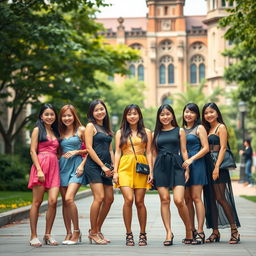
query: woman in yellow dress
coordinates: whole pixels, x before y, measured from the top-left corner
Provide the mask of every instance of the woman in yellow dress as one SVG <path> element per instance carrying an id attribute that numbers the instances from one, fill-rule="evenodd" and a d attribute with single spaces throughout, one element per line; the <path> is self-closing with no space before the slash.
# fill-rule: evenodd
<path id="1" fill-rule="evenodd" d="M 153 176 L 151 146 L 152 136 L 150 131 L 144 127 L 143 118 L 141 111 L 138 105 L 132 104 L 126 107 L 124 111 L 120 130 L 117 131 L 116 136 L 116 141 L 115 164 L 113 181 L 115 182 L 116 187 L 120 187 L 124 200 L 123 211 L 123 216 L 126 229 L 126 246 L 134 246 L 133 234 L 131 229 L 132 215 L 132 207 L 134 199 L 137 210 L 140 227 L 139 244 L 141 246 L 147 245 L 146 228 L 147 213 L 144 200 L 146 189 L 150 189 Z M 136 162 L 147 164 L 149 165 L 149 175 L 138 173 L 136 171 Z"/>

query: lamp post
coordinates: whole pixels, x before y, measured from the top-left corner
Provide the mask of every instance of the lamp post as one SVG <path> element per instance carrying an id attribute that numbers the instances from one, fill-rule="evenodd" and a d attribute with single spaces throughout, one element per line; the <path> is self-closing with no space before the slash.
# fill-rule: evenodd
<path id="1" fill-rule="evenodd" d="M 247 111 L 247 107 L 245 102 L 241 101 L 240 101 L 238 105 L 238 107 L 240 114 L 241 119 L 241 123 L 240 127 L 242 132 L 242 143 L 244 143 L 245 137 L 245 116 Z M 245 180 L 245 159 L 244 154 L 241 155 L 240 170 L 240 174 L 239 183 L 243 183 Z M 243 145 L 243 149 L 244 151 L 244 147 Z"/>

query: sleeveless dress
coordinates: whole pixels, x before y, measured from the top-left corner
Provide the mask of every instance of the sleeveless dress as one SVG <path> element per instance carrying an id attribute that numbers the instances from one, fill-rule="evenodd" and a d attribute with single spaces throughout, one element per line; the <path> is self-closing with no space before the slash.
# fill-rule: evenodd
<path id="1" fill-rule="evenodd" d="M 156 140 L 157 148 L 157 157 L 154 166 L 154 183 L 156 187 L 165 187 L 172 188 L 178 185 L 185 186 L 185 171 L 182 167 L 183 160 L 180 154 L 180 137 L 179 132 L 181 128 L 177 127 L 173 129 L 168 131 L 161 131 L 158 136 Z"/>
<path id="2" fill-rule="evenodd" d="M 186 186 L 199 185 L 205 185 L 208 183 L 207 178 L 205 161 L 204 157 L 203 157 L 193 161 L 191 165 L 189 166 L 190 172 L 190 177 L 187 183 L 186 182 Z M 186 135 L 186 144 L 188 155 L 189 158 L 195 155 L 200 151 L 202 146 L 200 140 L 200 139 L 196 134 L 198 128 L 198 124 L 197 126 L 192 128 L 193 129 L 188 129 L 184 128 Z"/>
<path id="3" fill-rule="evenodd" d="M 38 143 L 38 160 L 42 170 L 45 176 L 45 182 L 41 183 L 38 179 L 37 171 L 35 165 L 33 164 L 31 168 L 29 181 L 28 186 L 28 188 L 32 189 L 34 185 L 39 185 L 43 186 L 47 189 L 49 189 L 53 187 L 59 187 L 60 185 L 60 181 L 59 166 L 57 156 L 57 150 L 59 146 L 59 143 L 57 139 L 50 140 L 48 136 L 48 141 L 43 141 Z"/>
<path id="4" fill-rule="evenodd" d="M 143 188 L 147 189 L 151 188 L 151 185 L 147 183 L 148 175 L 143 174 L 139 173 L 136 172 L 136 161 L 134 153 L 129 139 L 127 139 L 127 143 L 126 144 L 122 146 L 121 150 L 122 152 L 122 156 L 119 163 L 118 170 L 119 184 L 114 186 L 117 187 L 124 187 L 122 186 L 133 188 L 131 189 Z M 137 158 L 138 162 L 146 164 L 148 164 L 147 160 L 144 154 L 145 154 L 146 148 L 146 143 L 142 142 L 142 139 L 138 136 L 134 137 L 131 137 L 134 148 Z"/>
<path id="5" fill-rule="evenodd" d="M 228 169 L 219 169 L 219 178 L 215 182 L 212 178 L 212 173 L 214 169 L 214 165 L 211 158 L 209 153 L 205 155 L 206 167 L 207 167 L 208 185 L 204 186 L 204 199 L 206 219 L 206 224 L 207 228 L 217 229 L 218 228 L 225 228 L 230 227 L 230 224 L 235 224 L 240 228 L 240 224 L 237 213 L 231 184 L 231 181 Z M 216 134 L 218 126 L 215 132 L 216 133 L 208 135 L 208 139 L 210 150 L 213 146 L 220 145 L 220 139 Z M 215 195 L 224 199 L 224 207 L 217 201 Z"/>
<path id="6" fill-rule="evenodd" d="M 93 144 L 92 146 L 97 155 L 104 164 L 106 163 L 111 164 L 111 156 L 109 150 L 110 144 L 112 141 L 112 136 L 107 134 L 103 126 L 100 126 L 96 124 L 93 124 L 97 132 L 93 137 Z M 100 166 L 91 158 L 89 154 L 88 154 L 85 166 L 84 168 L 85 172 L 85 176 L 87 179 L 89 183 L 101 183 L 105 185 L 109 185 L 112 186 L 113 184 L 111 179 L 107 178 L 101 176 L 101 172 L 102 170 Z"/>
<path id="7" fill-rule="evenodd" d="M 67 186 L 71 183 L 77 183 L 85 185 L 87 184 L 84 172 L 82 176 L 78 177 L 76 175 L 76 170 L 77 168 L 81 163 L 83 159 L 81 155 L 75 155 L 70 158 L 66 158 L 62 156 L 59 160 L 60 174 L 60 186 Z M 68 138 L 63 138 L 60 143 L 61 148 L 62 150 L 63 155 L 64 154 L 70 151 L 76 150 L 80 150 L 82 145 L 82 143 L 79 137 L 76 132 L 75 136 L 72 136 Z"/>

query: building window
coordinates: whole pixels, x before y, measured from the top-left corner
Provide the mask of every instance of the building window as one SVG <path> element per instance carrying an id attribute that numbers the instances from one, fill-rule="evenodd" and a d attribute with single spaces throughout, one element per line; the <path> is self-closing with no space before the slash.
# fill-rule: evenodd
<path id="1" fill-rule="evenodd" d="M 222 0 L 221 2 L 222 4 L 221 5 L 222 7 L 226 7 L 226 0 Z"/>
<path id="2" fill-rule="evenodd" d="M 191 58 L 190 71 L 190 83 L 192 84 L 196 84 L 202 82 L 205 78 L 205 60 L 203 56 L 199 55 L 195 55 Z"/>
<path id="3" fill-rule="evenodd" d="M 205 66 L 202 62 L 199 66 L 199 82 L 201 83 L 205 78 Z"/>
<path id="4" fill-rule="evenodd" d="M 144 81 L 144 67 L 141 63 L 138 67 L 138 80 L 140 81 Z"/>
<path id="5" fill-rule="evenodd" d="M 192 49 L 195 50 L 202 50 L 203 45 L 204 44 L 200 42 L 196 42 L 192 44 Z"/>
<path id="6" fill-rule="evenodd" d="M 166 56 L 168 55 L 164 56 L 160 59 L 159 74 L 159 80 L 160 84 L 174 84 L 175 78 L 174 70 L 173 59 L 171 56 Z"/>
<path id="7" fill-rule="evenodd" d="M 166 73 L 165 69 L 165 65 L 161 64 L 160 67 L 160 71 L 159 69 L 160 77 L 159 75 L 160 79 L 160 84 L 165 84 L 166 82 L 166 74 L 164 73 Z"/>
<path id="8" fill-rule="evenodd" d="M 138 43 L 133 43 L 135 44 L 130 45 L 131 48 L 136 50 L 140 50 L 144 47 L 142 45 Z"/>
<path id="9" fill-rule="evenodd" d="M 130 75 L 129 77 L 132 78 L 130 77 L 135 77 L 135 67 L 132 63 L 129 67 Z"/>
<path id="10" fill-rule="evenodd" d="M 166 104 L 171 105 L 173 102 L 173 100 L 166 96 L 164 98 L 163 96 L 162 103 L 162 104 Z"/>
<path id="11" fill-rule="evenodd" d="M 172 41 L 168 40 L 165 40 L 161 42 L 160 45 L 160 49 L 163 51 L 170 51 L 172 47 Z"/>
<path id="12" fill-rule="evenodd" d="M 168 15 L 168 6 L 165 6 L 164 9 L 164 15 Z"/>
<path id="13" fill-rule="evenodd" d="M 191 64 L 190 67 L 190 83 L 193 84 L 197 83 L 197 68 L 195 64 Z"/>
<path id="14" fill-rule="evenodd" d="M 173 64 L 169 64 L 168 67 L 168 82 L 169 84 L 173 84 L 174 82 L 174 68 Z"/>
<path id="15" fill-rule="evenodd" d="M 215 0 L 212 0 L 212 9 L 215 9 Z"/>

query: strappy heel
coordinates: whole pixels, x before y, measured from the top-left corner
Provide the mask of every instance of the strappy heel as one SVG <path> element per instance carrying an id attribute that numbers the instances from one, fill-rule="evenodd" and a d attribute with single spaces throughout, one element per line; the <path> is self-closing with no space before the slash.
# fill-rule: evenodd
<path id="1" fill-rule="evenodd" d="M 43 238 L 45 245 L 57 246 L 58 244 L 58 242 L 50 235 L 52 234 L 45 234 L 44 238 Z"/>
<path id="2" fill-rule="evenodd" d="M 107 243 L 106 241 L 101 239 L 98 235 L 98 233 L 93 234 L 93 232 L 92 234 L 90 229 L 89 231 L 88 238 L 91 245 L 94 241 L 95 244 L 100 245 L 106 245 Z"/>
<path id="3" fill-rule="evenodd" d="M 103 240 L 104 240 L 108 243 L 112 242 L 109 240 L 110 239 L 105 238 L 102 232 L 98 232 L 99 237 Z"/>
<path id="4" fill-rule="evenodd" d="M 171 240 L 165 240 L 163 243 L 164 246 L 169 246 L 173 245 L 173 242 L 174 236 L 172 232 L 172 236 Z"/>
<path id="5" fill-rule="evenodd" d="M 135 245 L 132 231 L 131 233 L 126 233 L 126 246 L 134 246 Z"/>
<path id="6" fill-rule="evenodd" d="M 139 241 L 138 245 L 141 246 L 146 246 L 147 244 L 147 238 L 146 233 L 140 233 L 139 237 Z"/>
<path id="7" fill-rule="evenodd" d="M 191 231 L 193 232 L 192 233 L 193 239 L 196 239 L 197 234 L 197 230 L 195 229 Z M 184 243 L 186 238 L 184 238 L 183 240 L 182 238 L 182 243 Z"/>
<path id="8" fill-rule="evenodd" d="M 200 232 L 198 233 L 197 233 L 196 237 L 192 242 L 191 244 L 196 245 L 200 244 L 204 244 L 205 242 L 205 233 L 204 232 Z"/>
<path id="9" fill-rule="evenodd" d="M 30 246 L 35 247 L 41 247 L 42 245 L 42 244 L 38 238 L 37 237 L 32 239 L 29 241 Z"/>
<path id="10" fill-rule="evenodd" d="M 220 233 L 218 232 L 217 234 L 213 232 L 205 241 L 206 243 L 219 242 L 220 242 Z"/>
<path id="11" fill-rule="evenodd" d="M 64 241 L 62 241 L 63 246 L 64 245 L 67 245 L 67 243 L 72 237 L 72 233 L 68 233 L 66 236 Z"/>
<path id="12" fill-rule="evenodd" d="M 82 242 L 82 234 L 80 230 L 73 230 L 73 232 L 78 233 L 79 233 L 79 236 L 77 240 L 75 241 L 70 240 L 66 242 L 68 243 L 65 244 L 70 245 L 75 245 Z"/>
<path id="13" fill-rule="evenodd" d="M 238 244 L 240 241 L 240 234 L 238 232 L 237 228 L 231 228 L 231 231 L 234 230 L 234 232 L 231 232 L 231 237 L 229 241 L 229 244 Z M 235 235 L 238 234 L 237 236 Z"/>

